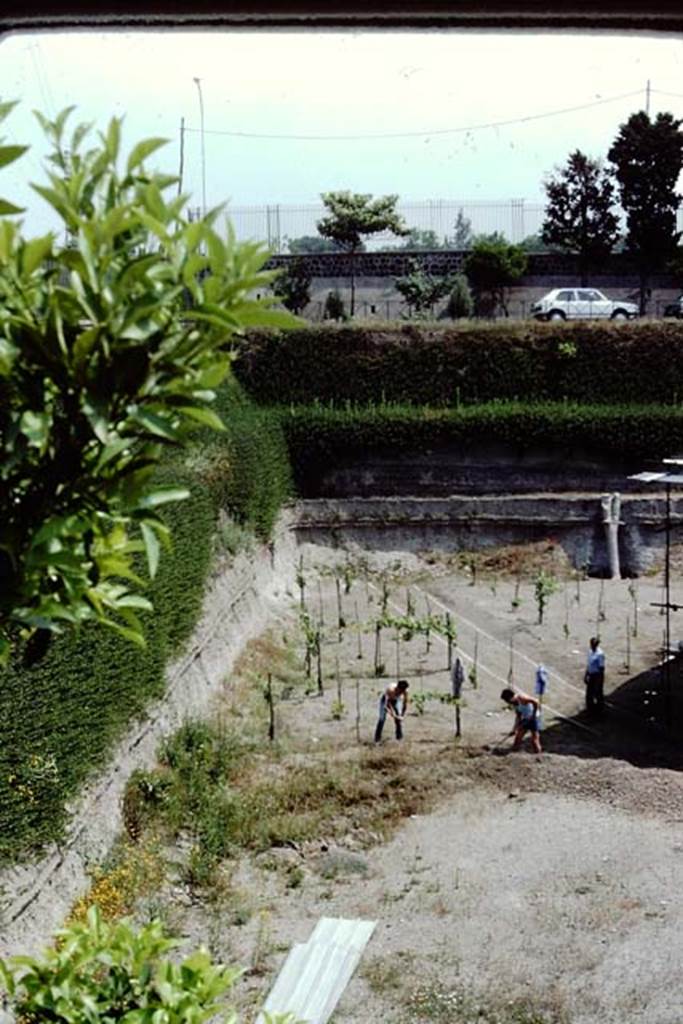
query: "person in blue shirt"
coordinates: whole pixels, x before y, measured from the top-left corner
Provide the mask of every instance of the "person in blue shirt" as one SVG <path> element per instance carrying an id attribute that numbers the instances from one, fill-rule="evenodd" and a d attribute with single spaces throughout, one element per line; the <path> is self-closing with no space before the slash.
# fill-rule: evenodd
<path id="1" fill-rule="evenodd" d="M 600 637 L 591 637 L 584 679 L 586 690 L 586 710 L 588 714 L 601 716 L 604 712 L 604 684 L 605 656 L 600 646 Z"/>
<path id="2" fill-rule="evenodd" d="M 533 748 L 536 754 L 540 756 L 542 752 L 540 737 L 540 714 L 541 708 L 539 700 L 524 693 L 516 691 L 508 687 L 501 692 L 501 698 L 508 706 L 513 708 L 515 712 L 515 724 L 509 735 L 514 735 L 513 751 L 519 750 L 526 732 L 530 732 Z"/>

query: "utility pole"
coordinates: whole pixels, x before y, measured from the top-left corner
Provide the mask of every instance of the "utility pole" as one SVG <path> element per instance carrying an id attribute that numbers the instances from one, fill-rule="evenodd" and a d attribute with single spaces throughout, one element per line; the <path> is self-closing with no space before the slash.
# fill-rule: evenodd
<path id="1" fill-rule="evenodd" d="M 202 97 L 201 81 L 199 77 L 192 78 L 198 89 L 200 109 L 200 127 L 201 149 L 202 190 L 202 216 L 206 217 L 206 180 L 205 149 L 204 116 L 203 95 Z"/>
<path id="2" fill-rule="evenodd" d="M 185 123 L 184 117 L 181 117 L 180 132 L 180 152 L 179 165 L 178 188 L 178 195 L 181 195 L 182 191 L 183 174 L 184 164 L 184 145 Z"/>
<path id="3" fill-rule="evenodd" d="M 646 91 L 646 112 L 649 118 L 650 110 L 650 99 L 651 85 L 650 80 L 647 80 Z"/>

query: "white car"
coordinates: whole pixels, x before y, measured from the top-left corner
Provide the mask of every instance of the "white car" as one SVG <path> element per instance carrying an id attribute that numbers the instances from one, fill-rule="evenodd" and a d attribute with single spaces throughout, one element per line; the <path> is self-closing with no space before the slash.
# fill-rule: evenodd
<path id="1" fill-rule="evenodd" d="M 531 306 L 530 313 L 536 320 L 601 319 L 632 319 L 637 317 L 639 313 L 638 306 L 631 302 L 621 300 L 615 301 L 608 299 L 602 292 L 592 288 L 565 288 L 551 290 L 542 298 Z"/>

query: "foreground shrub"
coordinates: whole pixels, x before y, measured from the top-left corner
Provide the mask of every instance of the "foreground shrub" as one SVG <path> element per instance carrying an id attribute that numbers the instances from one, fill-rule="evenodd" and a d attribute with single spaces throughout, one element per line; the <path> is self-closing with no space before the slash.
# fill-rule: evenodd
<path id="1" fill-rule="evenodd" d="M 103 919 L 97 907 L 93 905 L 84 920 L 58 932 L 56 945 L 39 958 L 19 957 L 0 962 L 0 977 L 17 1018 L 29 1024 L 48 1021 L 58 1024 L 104 1021 L 120 1021 L 129 1024 L 199 1024 L 223 1010 L 223 1024 L 236 1024 L 236 1014 L 225 1007 L 224 998 L 242 972 L 237 968 L 213 963 L 206 950 L 199 950 L 178 964 L 165 957 L 180 944 L 165 936 L 161 924 L 156 921 L 136 931 L 126 919 L 111 925 Z"/>

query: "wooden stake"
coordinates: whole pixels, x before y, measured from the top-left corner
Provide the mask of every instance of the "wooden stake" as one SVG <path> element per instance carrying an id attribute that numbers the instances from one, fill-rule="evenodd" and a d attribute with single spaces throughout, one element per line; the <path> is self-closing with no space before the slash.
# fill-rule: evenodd
<path id="1" fill-rule="evenodd" d="M 317 679 L 318 693 L 321 697 L 324 691 L 323 687 L 322 664 L 322 638 L 319 630 L 317 637 L 316 649 L 317 659 Z"/>
<path id="2" fill-rule="evenodd" d="M 358 651 L 357 658 L 361 661 L 363 656 L 362 645 L 362 631 L 357 598 L 354 602 L 354 613 L 357 626 L 358 644 Z"/>
<path id="3" fill-rule="evenodd" d="M 375 631 L 375 641 L 374 664 L 375 675 L 378 676 L 381 663 L 381 626 L 379 622 L 376 622 Z"/>
<path id="4" fill-rule="evenodd" d="M 272 677 L 271 673 L 268 673 L 267 680 L 267 699 L 269 707 L 269 726 L 268 733 L 269 741 L 273 743 L 275 736 L 274 702 L 273 700 L 272 685 Z"/>
<path id="5" fill-rule="evenodd" d="M 335 666 L 337 690 L 337 700 L 340 713 L 343 706 L 343 690 L 339 664 L 339 659 L 338 655 L 335 655 Z"/>
<path id="6" fill-rule="evenodd" d="M 630 616 L 627 615 L 626 624 L 626 659 L 625 666 L 626 670 L 630 675 L 631 667 L 631 652 L 630 641 L 631 637 L 630 628 Z"/>
<path id="7" fill-rule="evenodd" d="M 395 642 L 396 644 L 396 678 L 399 679 L 400 677 L 400 632 L 398 628 L 396 630 Z"/>
<path id="8" fill-rule="evenodd" d="M 355 721 L 356 737 L 357 742 L 361 743 L 360 726 L 361 717 L 360 700 L 360 680 L 357 676 L 355 684 L 356 696 L 356 717 Z"/>
<path id="9" fill-rule="evenodd" d="M 509 666 L 507 680 L 510 685 L 512 685 L 513 679 L 514 655 L 513 637 L 512 634 L 510 638 L 509 649 Z"/>
<path id="10" fill-rule="evenodd" d="M 451 620 L 450 613 L 446 612 L 447 642 L 447 670 L 450 671 L 452 667 L 452 639 Z"/>
<path id="11" fill-rule="evenodd" d="M 321 581 L 322 580 L 318 579 L 317 583 L 319 606 L 319 621 L 321 628 L 324 624 L 324 616 L 323 605 L 322 588 Z"/>
<path id="12" fill-rule="evenodd" d="M 342 631 L 345 625 L 343 614 L 341 590 L 341 583 L 339 578 L 337 575 L 335 578 L 337 602 L 338 620 L 338 638 L 340 643 L 342 639 Z"/>

